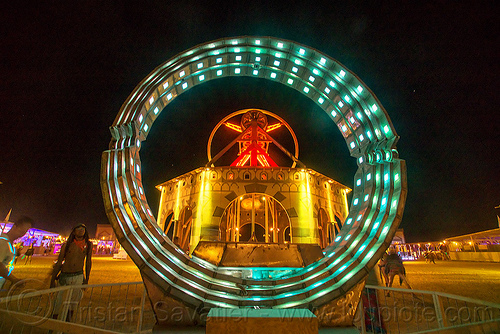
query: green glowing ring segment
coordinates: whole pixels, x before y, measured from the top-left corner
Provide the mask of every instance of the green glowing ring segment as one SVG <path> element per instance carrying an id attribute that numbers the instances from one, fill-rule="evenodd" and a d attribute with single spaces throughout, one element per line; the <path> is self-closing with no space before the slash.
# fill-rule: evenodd
<path id="1" fill-rule="evenodd" d="M 111 128 L 112 139 L 108 150 L 102 153 L 101 182 L 104 202 L 108 217 L 121 244 L 143 273 L 171 296 L 194 308 L 202 306 L 219 307 L 250 307 L 254 306 L 279 308 L 302 307 L 317 307 L 343 295 L 366 277 L 390 243 L 402 217 L 406 195 L 406 166 L 404 161 L 399 159 L 396 149 L 397 135 L 385 110 L 375 96 L 358 77 L 335 60 L 312 48 L 290 41 L 276 38 L 243 36 L 218 40 L 199 45 L 180 54 L 158 67 L 138 85 L 123 105 Z M 214 79 L 235 76 L 264 78 L 290 87 L 310 98 L 327 113 L 343 134 L 351 156 L 357 159 L 358 169 L 355 175 L 352 201 L 349 215 L 335 241 L 324 250 L 325 257 L 305 268 L 298 268 L 285 277 L 273 280 L 245 280 L 222 273 L 222 269 L 195 257 L 190 258 L 171 242 L 157 225 L 147 202 L 143 189 L 139 151 L 157 117 L 179 95 L 197 85 Z M 240 288 L 246 286 L 246 295 Z"/>

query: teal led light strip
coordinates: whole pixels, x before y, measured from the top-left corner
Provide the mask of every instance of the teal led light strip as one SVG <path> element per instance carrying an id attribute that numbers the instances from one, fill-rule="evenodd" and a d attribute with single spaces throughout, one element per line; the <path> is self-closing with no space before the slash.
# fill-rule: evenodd
<path id="1" fill-rule="evenodd" d="M 354 74 L 337 61 L 314 49 L 294 42 L 270 37 L 243 36 L 216 40 L 199 45 L 180 54 L 158 67 L 139 84 L 124 103 L 111 128 L 112 139 L 109 148 L 102 156 L 101 180 L 103 196 L 108 217 L 120 242 L 145 275 L 173 297 L 192 307 L 203 305 L 217 307 L 318 307 L 343 294 L 361 281 L 378 260 L 392 239 L 402 216 L 406 195 L 406 166 L 404 161 L 399 159 L 396 144 L 398 137 L 385 110 L 370 89 Z M 324 251 L 325 257 L 305 268 L 251 268 L 255 271 L 284 271 L 277 279 L 243 280 L 232 276 L 237 268 L 219 268 L 195 257 L 190 258 L 177 248 L 158 227 L 149 207 L 143 190 L 140 157 L 141 142 L 146 140 L 155 120 L 176 97 L 195 86 L 220 78 L 242 76 L 265 79 L 280 83 L 308 97 L 324 110 L 338 127 L 352 156 L 358 163 L 349 215 L 338 237 Z M 245 286 L 248 295 L 241 294 L 240 286 Z"/>

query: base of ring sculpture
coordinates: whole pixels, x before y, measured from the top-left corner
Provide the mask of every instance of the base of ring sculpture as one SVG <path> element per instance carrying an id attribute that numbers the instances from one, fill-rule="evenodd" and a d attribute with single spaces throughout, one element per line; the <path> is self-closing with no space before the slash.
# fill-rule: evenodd
<path id="1" fill-rule="evenodd" d="M 365 285 L 365 281 L 362 281 L 343 296 L 334 300 L 327 304 L 315 310 L 314 313 L 318 319 L 320 327 L 346 327 L 353 326 L 354 319 L 361 297 L 362 291 Z"/>
<path id="2" fill-rule="evenodd" d="M 153 309 L 156 317 L 156 323 L 154 332 L 160 332 L 167 329 L 200 326 L 208 326 L 207 321 L 210 317 L 210 307 L 204 307 L 195 309 L 187 306 L 180 301 L 174 299 L 166 292 L 145 276 L 142 275 L 145 286 Z M 311 314 L 314 318 L 314 320 L 309 319 L 311 323 L 316 323 L 312 328 L 331 327 L 352 327 L 361 296 L 362 291 L 365 285 L 364 280 L 348 291 L 342 296 L 319 308 L 311 310 Z M 279 315 L 275 317 L 266 313 L 260 316 L 246 314 L 255 308 L 241 308 L 239 309 L 226 309 L 229 310 L 240 310 L 227 317 L 235 317 L 235 314 L 241 314 L 241 319 L 245 318 L 246 322 L 240 322 L 239 325 L 243 333 L 245 332 L 244 327 L 254 328 L 260 328 L 262 321 L 256 320 L 260 317 L 269 318 L 293 318 L 294 313 L 294 309 L 280 309 L 289 313 Z M 221 329 L 222 328 L 232 328 L 233 321 L 221 319 L 220 314 L 225 313 L 222 311 L 218 311 L 211 321 L 213 328 Z M 296 309 L 298 314 L 306 311 L 303 309 Z M 271 313 L 277 309 L 259 309 L 262 310 L 267 310 Z M 272 319 L 269 321 L 274 323 Z"/>
<path id="3" fill-rule="evenodd" d="M 155 314 L 156 320 L 155 330 L 161 331 L 164 328 L 175 328 L 184 327 L 203 326 L 205 325 L 207 316 L 209 309 L 198 310 L 188 307 L 183 303 L 172 298 L 159 287 L 147 278 L 146 276 L 142 275 L 143 281 L 153 310 Z"/>
<path id="4" fill-rule="evenodd" d="M 208 315 L 206 329 L 206 334 L 219 334 L 232 333 L 251 334 L 255 333 L 264 334 L 276 334 L 281 333 L 286 334 L 291 333 L 314 334 L 318 333 L 318 319 L 312 312 L 307 309 L 255 309 L 251 308 L 243 309 L 223 309 L 217 308 L 211 310 Z"/>

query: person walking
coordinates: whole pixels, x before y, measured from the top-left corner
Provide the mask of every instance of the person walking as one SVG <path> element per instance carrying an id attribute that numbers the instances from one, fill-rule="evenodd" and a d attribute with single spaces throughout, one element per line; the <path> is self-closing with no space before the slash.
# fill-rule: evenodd
<path id="1" fill-rule="evenodd" d="M 399 276 L 400 286 L 404 284 L 408 289 L 412 289 L 406 277 L 406 271 L 403 262 L 397 252 L 393 249 L 389 249 L 388 254 L 381 259 L 379 263 L 380 270 L 382 273 L 387 287 L 392 287 L 393 281 L 395 276 Z M 388 292 L 386 296 L 390 296 L 390 292 Z"/>
<path id="2" fill-rule="evenodd" d="M 35 249 L 33 243 L 24 254 L 26 258 L 25 261 L 25 265 L 29 263 L 30 265 L 32 261 L 32 257 L 34 253 Z"/>
<path id="3" fill-rule="evenodd" d="M 51 278 L 50 287 L 52 288 L 56 286 L 56 281 L 58 281 L 60 286 L 88 284 L 92 264 L 91 259 L 93 245 L 89 239 L 88 230 L 84 224 L 80 224 L 74 227 L 67 240 L 62 246 L 57 262 L 54 266 Z M 73 291 L 70 305 L 66 321 L 70 321 L 73 313 L 82 296 L 82 291 L 79 289 Z M 58 293 L 54 309 L 54 318 L 57 318 L 62 299 L 62 293 Z M 85 266 L 85 275 L 84 273 Z"/>
<path id="4" fill-rule="evenodd" d="M 14 241 L 25 235 L 27 231 L 33 226 L 33 221 L 30 217 L 23 216 L 16 221 L 7 233 L 0 235 L 0 290 L 8 279 L 13 285 L 21 281 L 11 273 L 14 268 L 15 254 L 15 249 L 13 245 Z"/>
<path id="5" fill-rule="evenodd" d="M 431 263 L 436 264 L 435 259 L 435 254 L 431 251 L 427 251 L 424 256 L 426 260 L 426 263 Z"/>
<path id="6" fill-rule="evenodd" d="M 17 264 L 17 262 L 21 254 L 23 247 L 22 242 L 18 242 L 18 244 L 14 246 L 15 252 L 15 257 L 14 264 Z"/>

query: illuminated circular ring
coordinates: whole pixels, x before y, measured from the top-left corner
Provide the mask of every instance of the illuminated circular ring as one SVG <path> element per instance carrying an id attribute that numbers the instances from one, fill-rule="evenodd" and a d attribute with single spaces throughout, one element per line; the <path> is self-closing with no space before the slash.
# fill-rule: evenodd
<path id="1" fill-rule="evenodd" d="M 123 105 L 111 128 L 112 138 L 108 151 L 103 152 L 101 168 L 101 184 L 107 215 L 121 244 L 145 276 L 170 295 L 191 307 L 250 307 L 254 306 L 279 308 L 302 307 L 317 307 L 343 295 L 364 279 L 389 245 L 402 217 L 406 195 L 406 164 L 398 156 L 395 145 L 398 137 L 386 112 L 375 96 L 358 77 L 335 60 L 314 49 L 291 41 L 270 37 L 243 36 L 218 40 L 199 45 L 176 56 L 158 67 L 138 85 Z M 289 86 L 313 100 L 340 129 L 351 155 L 357 159 L 358 169 L 354 178 L 354 186 L 350 211 L 341 231 L 333 243 L 324 249 L 325 257 L 304 268 L 296 268 L 287 276 L 273 280 L 245 280 L 221 273 L 219 268 L 196 257 L 190 258 L 170 241 L 156 223 L 144 194 L 139 153 L 142 141 L 146 139 L 152 125 L 162 110 L 179 95 L 197 85 L 217 78 L 237 76 L 263 78 Z M 247 287 L 242 294 L 241 286 Z"/>

